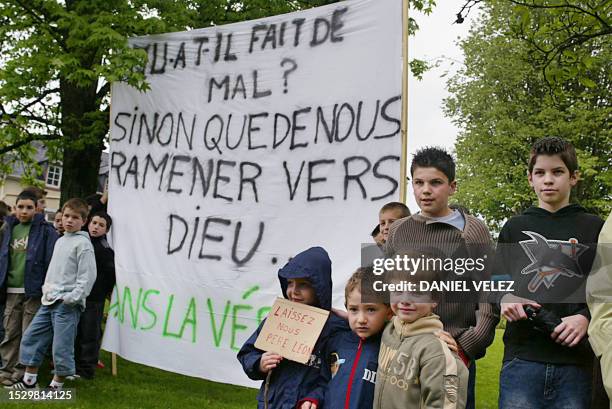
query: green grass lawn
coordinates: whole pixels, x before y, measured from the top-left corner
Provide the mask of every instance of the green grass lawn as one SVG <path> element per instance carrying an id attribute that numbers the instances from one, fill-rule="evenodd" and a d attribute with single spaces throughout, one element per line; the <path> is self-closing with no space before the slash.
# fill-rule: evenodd
<path id="1" fill-rule="evenodd" d="M 494 343 L 488 349 L 485 357 L 477 361 L 476 392 L 476 405 L 477 409 L 490 409 L 497 408 L 499 385 L 499 374 L 501 369 L 503 352 L 503 329 L 497 329 Z"/>
<path id="2" fill-rule="evenodd" d="M 49 404 L 36 403 L 26 404 L 22 402 L 14 406 L 39 408 L 43 407 L 119 409 L 150 408 L 182 408 L 243 409 L 255 407 L 256 390 L 206 381 L 201 379 L 184 376 L 137 364 L 118 358 L 118 377 L 113 377 L 110 372 L 110 354 L 103 352 L 102 358 L 107 365 L 105 369 L 97 371 L 96 378 L 90 381 L 67 382 L 65 387 L 76 388 L 76 399 L 75 403 Z M 477 376 L 477 409 L 497 408 L 498 381 L 503 349 L 502 330 L 498 330 L 494 344 L 488 349 L 486 357 L 478 361 Z M 41 368 L 41 386 L 50 381 L 48 368 Z"/>

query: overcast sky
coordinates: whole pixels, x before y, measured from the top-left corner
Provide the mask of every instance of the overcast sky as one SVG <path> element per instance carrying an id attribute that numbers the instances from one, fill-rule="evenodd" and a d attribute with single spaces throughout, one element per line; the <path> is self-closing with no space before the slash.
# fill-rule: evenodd
<path id="1" fill-rule="evenodd" d="M 463 24 L 452 24 L 463 2 L 453 2 L 445 1 L 440 3 L 429 16 L 411 11 L 412 15 L 418 22 L 420 29 L 409 41 L 409 57 L 432 61 L 442 57 L 440 66 L 427 72 L 421 82 L 411 77 L 409 82 L 408 157 L 408 167 L 415 151 L 425 146 L 441 146 L 453 151 L 458 130 L 444 114 L 442 108 L 444 99 L 448 94 L 446 90 L 446 81 L 461 65 L 457 62 L 452 66 L 450 60 L 463 61 L 462 51 L 457 45 L 457 39 L 466 37 L 469 30 L 470 22 L 475 18 L 476 14 L 473 10 Z M 409 185 L 408 192 L 408 205 L 413 212 L 419 210 L 413 198 L 412 190 Z M 439 76 L 449 69 L 449 75 L 443 78 Z"/>

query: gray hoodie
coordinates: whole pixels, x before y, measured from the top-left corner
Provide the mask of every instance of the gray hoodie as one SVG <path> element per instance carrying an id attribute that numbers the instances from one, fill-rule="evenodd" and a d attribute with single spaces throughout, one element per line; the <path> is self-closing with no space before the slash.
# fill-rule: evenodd
<path id="1" fill-rule="evenodd" d="M 66 305 L 77 305 L 84 311 L 86 298 L 90 293 L 96 278 L 96 267 L 94 250 L 87 233 L 83 231 L 72 233 L 66 232 L 56 243 L 42 290 L 43 294 L 41 301 L 43 305 L 50 305 L 60 298 Z"/>

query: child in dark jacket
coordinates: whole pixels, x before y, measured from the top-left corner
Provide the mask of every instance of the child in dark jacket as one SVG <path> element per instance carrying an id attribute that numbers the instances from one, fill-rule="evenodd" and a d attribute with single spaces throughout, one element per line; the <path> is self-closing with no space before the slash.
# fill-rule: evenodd
<path id="1" fill-rule="evenodd" d="M 53 251 L 58 236 L 53 227 L 44 220 L 44 215 L 36 212 L 38 198 L 34 193 L 24 190 L 16 199 L 16 216 L 7 216 L 0 235 L 0 304 L 6 306 L 3 317 L 6 332 L 0 341 L 0 352 L 3 364 L 0 370 L 0 383 L 6 387 L 15 383 L 23 376 L 24 370 L 19 364 L 19 346 L 23 335 L 41 304 L 42 288 Z"/>
<path id="2" fill-rule="evenodd" d="M 90 379 L 94 377 L 99 355 L 102 333 L 102 323 L 105 299 L 110 295 L 115 284 L 114 252 L 108 243 L 106 235 L 112 224 L 112 218 L 103 211 L 92 214 L 88 227 L 89 233 L 95 254 L 97 273 L 96 280 L 90 293 L 86 300 L 86 308 L 80 318 L 75 345 L 76 374 L 80 377 Z"/>
<path id="3" fill-rule="evenodd" d="M 267 396 L 267 407 L 271 409 L 291 409 L 312 405 L 311 407 L 323 407 L 325 387 L 329 379 L 324 377 L 323 360 L 323 350 L 326 342 L 330 335 L 339 330 L 346 329 L 346 322 L 332 313 L 328 319 L 313 350 L 313 354 L 306 365 L 285 359 L 275 353 L 262 351 L 253 346 L 262 328 L 263 322 L 245 343 L 240 350 L 237 357 L 247 375 L 254 380 L 265 380 L 271 370 Z M 332 283 L 331 274 L 331 261 L 326 251 L 320 247 L 314 247 L 300 253 L 290 260 L 278 273 L 283 296 L 291 301 L 309 305 L 328 310 L 331 310 Z M 258 408 L 265 408 L 264 395 L 265 382 L 263 382 L 258 395 Z"/>
<path id="4" fill-rule="evenodd" d="M 349 279 L 345 288 L 345 303 L 348 313 L 348 320 L 351 331 L 340 332 L 329 339 L 326 349 L 326 356 L 330 364 L 331 378 L 325 394 L 325 408 L 334 409 L 372 409 L 373 403 L 381 335 L 386 323 L 392 317 L 392 311 L 388 304 L 362 302 L 361 286 L 368 269 L 360 268 Z"/>

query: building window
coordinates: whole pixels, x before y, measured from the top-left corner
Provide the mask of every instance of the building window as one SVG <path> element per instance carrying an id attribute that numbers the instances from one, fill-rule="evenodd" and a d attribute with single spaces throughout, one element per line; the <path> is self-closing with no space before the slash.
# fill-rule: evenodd
<path id="1" fill-rule="evenodd" d="M 50 165 L 48 168 L 47 175 L 46 184 L 52 186 L 59 187 L 61 182 L 62 172 L 62 167 L 54 165 Z"/>

